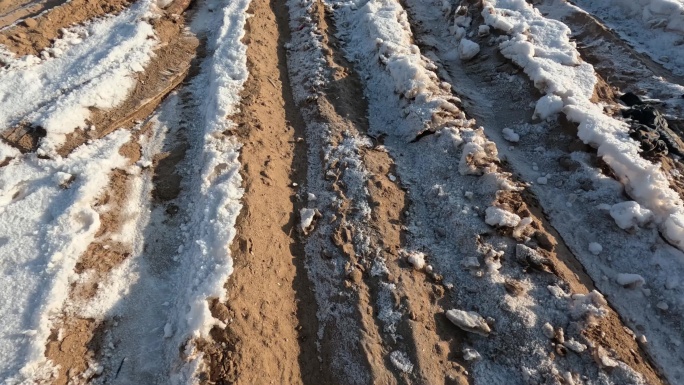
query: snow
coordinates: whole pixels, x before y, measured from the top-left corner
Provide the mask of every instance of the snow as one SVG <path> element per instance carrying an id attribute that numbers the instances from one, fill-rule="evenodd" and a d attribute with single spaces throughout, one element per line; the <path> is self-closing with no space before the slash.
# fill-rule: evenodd
<path id="1" fill-rule="evenodd" d="M 458 50 L 460 59 L 465 61 L 469 60 L 473 58 L 480 52 L 480 48 L 479 44 L 464 38 L 460 41 Z"/>
<path id="2" fill-rule="evenodd" d="M 194 344 L 195 338 L 207 338 L 212 326 L 222 324 L 210 314 L 208 299 L 226 299 L 224 285 L 232 271 L 230 246 L 235 234 L 234 224 L 241 209 L 240 144 L 235 138 L 221 134 L 234 124 L 227 117 L 236 113 L 242 87 L 247 78 L 246 47 L 243 43 L 249 0 L 235 1 L 227 5 L 213 0 L 199 7 L 191 31 L 206 36 L 210 59 L 183 89 L 192 94 L 193 105 L 181 105 L 177 96 L 171 95 L 149 121 L 153 134 L 141 137 L 142 160 L 133 166 L 118 151 L 131 138 L 130 132 L 121 130 L 82 146 L 63 158 L 53 152 L 76 127 L 91 128 L 87 121 L 91 107 L 106 109 L 120 104 L 135 84 L 135 74 L 148 64 L 158 43 L 149 20 L 155 17 L 156 1 L 143 0 L 122 13 L 69 29 L 42 56 L 11 59 L 9 67 L 0 70 L 0 126 L 10 129 L 21 119 L 47 129 L 38 153 L 50 155 L 52 160 L 32 153 L 22 155 L 0 142 L 0 163 L 6 158 L 17 158 L 0 168 L 0 253 L 4 256 L 0 269 L 0 320 L 0 383 L 41 383 L 53 374 L 54 366 L 45 359 L 45 345 L 55 321 L 62 313 L 99 321 L 116 320 L 105 332 L 102 359 L 115 368 L 122 362 L 145 362 L 143 366 L 125 365 L 121 373 L 104 372 L 96 383 L 123 383 L 139 383 L 153 377 L 162 384 L 192 384 L 204 359 Z M 95 204 L 110 181 L 110 171 L 118 168 L 128 173 L 127 198 L 119 209 L 123 220 L 120 231 L 111 235 L 111 240 L 131 247 L 133 253 L 98 282 L 98 290 L 90 300 L 67 299 L 72 284 L 93 279 L 93 271 L 75 274 L 74 267 L 100 230 L 100 215 L 113 207 Z M 182 164 L 184 186 L 178 199 L 182 212 L 169 224 L 163 208 L 150 205 L 151 159 L 165 140 L 168 131 L 176 134 L 180 120 L 189 142 L 187 162 Z M 97 362 L 88 369 L 94 373 L 103 369 Z M 149 260 L 163 254 L 163 262 Z"/>
<path id="3" fill-rule="evenodd" d="M 40 142 L 41 151 L 51 155 L 64 142 L 67 135 L 79 127 L 86 128 L 91 108 L 110 109 L 122 103 L 136 84 L 135 73 L 143 70 L 152 58 L 154 48 L 157 44 L 153 28 L 147 20 L 153 16 L 151 0 L 146 0 L 137 3 L 117 16 L 104 18 L 82 26 L 77 26 L 66 30 L 64 39 L 58 39 L 43 60 L 33 57 L 11 60 L 8 68 L 0 69 L 0 126 L 7 130 L 15 127 L 19 121 L 44 128 L 47 135 Z M 60 53 L 55 56 L 56 46 Z M 15 90 L 23 90 L 18 95 Z"/>
<path id="4" fill-rule="evenodd" d="M 119 153 L 119 148 L 130 139 L 129 132 L 117 131 L 102 139 L 94 141 L 91 145 L 78 148 L 68 157 L 54 161 L 39 158 L 34 154 L 23 155 L 20 162 L 13 162 L 0 169 L 0 252 L 4 257 L 0 266 L 0 286 L 4 288 L 0 296 L 0 352 L 0 379 L 5 383 L 40 380 L 42 376 L 51 374 L 52 367 L 45 357 L 45 344 L 51 332 L 53 317 L 60 309 L 68 294 L 75 264 L 100 229 L 100 217 L 95 208 L 96 199 L 108 184 L 110 170 L 126 166 L 126 160 Z M 74 180 L 68 188 L 62 187 L 62 179 L 67 175 L 75 176 Z"/>
<path id="5" fill-rule="evenodd" d="M 644 285 L 646 282 L 642 276 L 638 274 L 624 273 L 619 273 L 616 278 L 616 282 L 622 286 L 627 287 L 638 287 Z"/>
<path id="6" fill-rule="evenodd" d="M 498 207 L 491 206 L 485 210 L 485 221 L 488 225 L 492 226 L 503 227 L 515 227 L 520 223 L 521 219 L 518 215 L 507 211 Z"/>
<path id="7" fill-rule="evenodd" d="M 633 201 L 619 203 L 611 206 L 610 211 L 611 216 L 619 227 L 625 230 L 635 228 L 638 226 L 643 226 L 653 219 L 653 214 L 650 210 L 642 208 L 637 202 Z"/>
<path id="8" fill-rule="evenodd" d="M 0 142 L 0 164 L 5 161 L 11 158 L 17 157 L 20 153 L 18 150 L 1 141 Z"/>
<path id="9" fill-rule="evenodd" d="M 487 336 L 491 331 L 485 319 L 478 313 L 471 311 L 466 311 L 455 309 L 446 311 L 446 316 L 452 323 L 465 331 L 482 335 L 483 336 Z"/>
<path id="10" fill-rule="evenodd" d="M 519 134 L 518 134 L 512 129 L 507 127 L 502 130 L 502 132 L 504 139 L 510 142 L 515 143 L 519 142 L 520 138 Z"/>
<path id="11" fill-rule="evenodd" d="M 501 53 L 518 64 L 533 81 L 536 87 L 550 97 L 554 96 L 562 99 L 564 104 L 563 111 L 568 119 L 579 124 L 578 137 L 584 142 L 597 148 L 598 153 L 609 166 L 624 185 L 627 192 L 643 208 L 651 211 L 664 236 L 679 248 L 684 250 L 684 205 L 676 192 L 671 189 L 667 178 L 660 169 L 659 165 L 654 165 L 641 157 L 639 144 L 629 138 L 626 134 L 627 129 L 624 123 L 604 114 L 601 107 L 591 102 L 596 77 L 592 66 L 579 60 L 579 54 L 570 40 L 570 29 L 561 22 L 544 18 L 534 7 L 522 0 L 485 0 L 482 14 L 488 24 L 495 28 L 502 19 L 509 25 L 501 30 L 510 34 L 509 39 L 499 44 Z M 634 220 L 645 219 L 638 212 Z"/>
<path id="12" fill-rule="evenodd" d="M 405 24 L 405 15 L 397 1 L 373 0 L 369 1 L 325 1 L 332 11 L 344 51 L 364 83 L 371 134 L 386 134 L 383 148 L 395 159 L 397 173 L 406 187 L 410 201 L 407 213 L 407 245 L 429 252 L 431 265 L 445 280 L 447 288 L 454 288 L 449 307 L 460 309 L 472 309 L 496 318 L 497 338 L 471 338 L 471 343 L 483 358 L 473 363 L 469 370 L 475 383 L 540 383 L 558 373 L 570 371 L 591 377 L 599 375 L 609 383 L 640 383 L 639 375 L 624 366 L 610 373 L 599 370 L 591 359 L 569 363 L 548 359 L 546 352 L 548 341 L 538 326 L 548 321 L 561 326 L 573 322 L 570 318 L 601 314 L 600 297 L 594 295 L 579 297 L 573 300 L 558 286 L 550 285 L 546 278 L 553 275 L 528 274 L 520 277 L 520 266 L 509 256 L 515 249 L 515 243 L 487 227 L 483 220 L 483 211 L 495 200 L 498 188 L 515 189 L 516 184 L 497 171 L 497 146 L 485 137 L 483 131 L 466 122 L 459 126 L 436 127 L 436 132 L 407 146 L 408 133 L 420 132 L 429 124 L 436 107 L 428 108 L 424 99 L 431 96 L 428 92 L 412 98 L 397 92 L 397 82 L 387 66 L 386 56 L 375 44 L 367 44 L 381 34 L 383 42 L 389 35 L 405 49 L 415 40 L 426 43 L 424 55 L 435 61 L 449 59 L 447 68 L 460 66 L 454 34 L 474 35 L 473 18 L 459 16 L 446 22 L 441 18 L 430 18 L 441 13 L 443 3 L 423 0 L 406 1 L 414 19 L 413 28 L 417 30 L 423 27 L 432 34 L 413 37 Z M 504 250 L 508 256 L 500 261 L 501 269 L 486 269 L 475 256 L 488 254 L 481 244 L 490 242 L 495 250 Z M 526 355 L 514 364 L 496 358 L 502 349 L 534 351 L 543 353 Z M 524 290 L 520 297 L 506 295 L 501 283 L 510 275 L 516 276 Z M 436 71 L 460 93 L 460 86 L 468 82 L 464 77 L 447 75 L 442 67 Z M 486 99 L 471 99 L 476 103 L 484 102 L 480 111 L 491 108 Z M 435 81 L 426 88 L 439 92 L 441 82 Z M 401 311 L 393 308 L 386 313 L 388 320 Z M 423 58 L 418 64 L 431 69 L 431 62 Z M 468 26 L 469 30 L 449 27 L 455 24 Z M 474 259 L 473 268 L 463 268 Z M 298 19 L 295 29 L 306 22 Z M 465 195 L 465 191 L 473 193 L 469 199 Z M 429 46 L 440 47 L 432 52 Z M 544 304 L 543 311 L 538 311 L 540 304 Z M 556 284 L 566 287 L 560 279 Z M 548 285 L 556 289 L 543 290 Z"/>

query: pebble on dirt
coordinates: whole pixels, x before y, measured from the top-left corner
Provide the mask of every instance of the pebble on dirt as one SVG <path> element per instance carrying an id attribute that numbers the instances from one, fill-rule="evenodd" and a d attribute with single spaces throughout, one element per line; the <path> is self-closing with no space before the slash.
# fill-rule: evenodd
<path id="1" fill-rule="evenodd" d="M 447 318 L 455 325 L 465 331 L 477 334 L 484 336 L 488 336 L 491 332 L 491 330 L 485 319 L 478 313 L 471 311 L 466 311 L 455 309 L 453 309 L 446 312 Z"/>

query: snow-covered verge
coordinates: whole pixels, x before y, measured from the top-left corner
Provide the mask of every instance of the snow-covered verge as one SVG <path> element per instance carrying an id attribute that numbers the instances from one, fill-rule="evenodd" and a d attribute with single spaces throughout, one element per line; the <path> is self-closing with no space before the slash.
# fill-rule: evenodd
<path id="1" fill-rule="evenodd" d="M 618 32 L 622 38 L 634 45 L 636 49 L 649 55 L 653 60 L 658 62 L 678 75 L 684 75 L 684 2 L 677 0 L 573 0 L 575 4 L 599 18 L 608 26 Z"/>
<path id="2" fill-rule="evenodd" d="M 129 140 L 129 133 L 117 131 L 104 138 L 77 149 L 66 158 L 53 161 L 39 158 L 33 154 L 14 159 L 0 171 L 0 284 L 3 288 L 0 299 L 0 381 L 11 384 L 50 378 L 53 368 L 45 359 L 45 345 L 53 324 L 52 316 L 57 316 L 68 293 L 76 262 L 95 236 L 100 226 L 99 214 L 93 207 L 96 199 L 109 182 L 109 171 L 126 165 L 126 159 L 119 154 L 119 148 Z"/>
<path id="3" fill-rule="evenodd" d="M 450 93 L 448 84 L 441 83 L 435 73 L 436 66 L 415 45 L 406 14 L 398 1 L 386 0 L 352 2 L 326 1 L 334 10 L 336 25 L 348 56 L 364 81 L 365 92 L 369 105 L 371 132 L 385 135 L 385 147 L 396 162 L 398 175 L 409 196 L 407 247 L 410 255 L 421 251 L 433 270 L 442 276 L 446 287 L 451 288 L 446 316 L 470 334 L 461 341 L 473 383 L 541 383 L 562 377 L 567 384 L 598 378 L 605 384 L 644 383 L 643 378 L 621 362 L 615 361 L 592 342 L 580 334 L 589 318 L 605 314 L 605 302 L 598 293 L 583 295 L 570 293 L 566 283 L 552 275 L 529 273 L 519 263 L 543 264 L 544 258 L 534 241 L 530 242 L 531 216 L 520 217 L 502 207 L 487 209 L 497 198 L 519 190 L 508 174 L 499 171 L 496 147 L 472 121 L 464 119 L 456 103 L 443 105 L 456 100 Z M 548 329 L 564 330 L 574 353 L 555 360 L 550 358 Z M 426 119 L 436 115 L 442 122 L 459 122 L 429 126 L 434 135 L 427 135 L 412 143 L 407 143 L 407 133 L 421 132 Z M 513 227 L 513 237 L 498 236 L 486 222 L 506 228 Z M 605 370 L 586 350 L 590 350 L 611 361 L 611 369 Z M 425 105 L 433 98 L 443 102 L 436 105 Z M 399 73 L 393 63 L 405 63 Z M 407 95 L 407 84 L 414 93 Z"/>
<path id="4" fill-rule="evenodd" d="M 129 9 L 114 17 L 108 17 L 64 30 L 64 36 L 42 52 L 40 58 L 32 55 L 16 58 L 3 58 L 10 64 L 0 70 L 0 129 L 6 131 L 15 128 L 19 123 L 44 128 L 47 134 L 41 141 L 39 153 L 50 155 L 65 141 L 67 135 L 78 128 L 89 129 L 87 122 L 90 115 L 90 108 L 109 109 L 117 106 L 125 100 L 136 84 L 135 74 L 142 71 L 151 60 L 157 41 L 154 30 L 149 21 L 159 15 L 154 1 L 144 0 L 135 4 Z"/>
<path id="5" fill-rule="evenodd" d="M 532 6 L 522 0 L 486 0 L 482 14 L 487 24 L 509 35 L 510 39 L 505 39 L 499 45 L 502 54 L 520 66 L 540 91 L 547 93 L 537 102 L 537 115 L 548 117 L 562 110 L 570 120 L 579 124 L 578 136 L 582 141 L 597 148 L 598 153 L 625 186 L 627 193 L 640 205 L 653 212 L 655 221 L 666 238 L 680 249 L 684 249 L 684 207 L 678 194 L 670 188 L 668 179 L 657 164 L 653 164 L 641 157 L 639 144 L 627 136 L 628 128 L 625 123 L 604 114 L 601 106 L 590 101 L 597 80 L 593 68 L 579 58 L 579 54 L 569 39 L 570 31 L 563 23 L 545 18 Z"/>

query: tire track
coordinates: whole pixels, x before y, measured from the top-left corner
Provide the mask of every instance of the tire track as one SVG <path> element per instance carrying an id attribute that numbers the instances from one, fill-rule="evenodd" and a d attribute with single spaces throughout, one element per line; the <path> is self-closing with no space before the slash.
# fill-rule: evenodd
<path id="1" fill-rule="evenodd" d="M 520 198 L 506 194 L 505 190 L 516 191 L 517 185 L 497 163 L 496 154 L 472 156 L 480 161 L 465 167 L 457 144 L 452 150 L 446 128 L 435 127 L 435 135 L 422 135 L 408 147 L 402 134 L 409 131 L 406 122 L 399 123 L 392 115 L 403 116 L 396 108 L 388 109 L 387 101 L 395 97 L 379 91 L 382 84 L 393 85 L 392 77 L 378 75 L 373 68 L 387 64 L 391 75 L 402 78 L 393 55 L 405 52 L 415 52 L 414 48 L 401 46 L 392 39 L 388 20 L 367 27 L 362 23 L 390 15 L 397 15 L 397 23 L 405 25 L 403 14 L 393 2 L 371 1 L 358 8 L 339 6 L 336 11 L 346 25 L 342 36 L 360 64 L 366 80 L 366 94 L 371 102 L 371 128 L 388 135 L 385 145 L 398 162 L 398 174 L 409 188 L 412 206 L 409 212 L 409 243 L 426 253 L 435 270 L 442 274 L 447 285 L 457 281 L 452 297 L 442 302 L 443 308 L 473 309 L 490 317 L 489 325 L 497 332 L 488 340 L 465 336 L 462 357 L 472 360 L 472 348 L 480 353 L 481 360 L 471 363 L 475 381 L 492 381 L 506 377 L 512 382 L 523 381 L 517 368 L 523 367 L 526 375 L 542 380 L 558 376 L 567 381 L 602 370 L 589 354 L 566 355 L 562 339 L 555 341 L 556 351 L 546 358 L 542 352 L 548 344 L 542 333 L 531 324 L 521 304 L 527 302 L 548 304 L 552 307 L 534 314 L 543 319 L 589 344 L 592 351 L 601 355 L 601 348 L 581 334 L 592 322 L 584 323 L 559 307 L 554 311 L 552 304 L 563 298 L 571 299 L 567 293 L 559 297 L 544 291 L 529 289 L 513 290 L 531 283 L 535 287 L 555 286 L 575 294 L 568 306 L 579 306 L 574 302 L 601 297 L 595 293 L 584 296 L 588 289 L 573 279 L 569 282 L 555 276 L 563 273 L 564 264 L 554 257 L 555 240 L 543 230 L 543 223 L 530 212 Z M 491 205 L 513 212 L 530 219 L 532 242 L 525 237 L 514 239 L 508 231 L 493 232 L 481 221 L 486 207 Z M 522 241 L 549 259 L 552 275 L 536 275 L 519 268 L 520 252 L 515 244 Z M 356 51 L 366 39 L 378 41 L 379 63 L 374 62 L 373 51 L 368 59 L 365 53 Z M 621 363 L 621 371 L 611 373 L 617 381 L 638 381 L 639 375 L 626 365 Z M 524 349 L 528 354 L 516 358 L 515 369 L 506 366 L 513 363 L 494 358 L 506 351 Z M 444 157 L 461 158 L 460 177 L 445 165 Z M 453 130 L 468 139 L 469 132 L 477 131 L 462 123 Z M 467 176 L 471 169 L 475 175 L 489 175 L 478 184 L 477 177 Z M 476 139 L 484 148 L 492 148 L 493 143 Z M 379 31 L 382 35 L 364 36 L 366 30 Z M 461 264 L 449 257 L 456 249 Z M 430 100 L 416 97 L 416 106 Z M 354 17 L 355 12 L 366 16 L 358 22 Z M 467 256 L 482 255 L 486 268 L 480 259 Z M 515 248 L 517 256 L 505 257 Z M 400 92 L 402 86 L 399 82 L 394 92 Z M 480 219 L 465 219 L 468 214 Z M 406 104 L 410 105 L 412 96 L 404 94 L 409 99 Z M 440 94 L 431 89 L 433 98 Z M 554 359 L 558 355 L 565 357 L 560 361 Z M 490 296 L 474 295 L 487 292 Z M 502 190 L 496 193 L 498 182 Z"/>
<path id="2" fill-rule="evenodd" d="M 414 24 L 424 48 L 441 59 L 445 69 L 444 76 L 450 80 L 457 92 L 463 93 L 466 100 L 466 109 L 474 114 L 485 125 L 488 135 L 499 144 L 502 155 L 523 180 L 536 181 L 538 175 L 571 175 L 570 179 L 553 182 L 555 188 L 572 196 L 578 191 L 598 190 L 602 187 L 595 178 L 587 180 L 582 175 L 585 167 L 606 169 L 594 155 L 587 159 L 568 155 L 577 151 L 593 154 L 593 150 L 576 139 L 576 129 L 562 118 L 555 122 L 545 122 L 544 131 L 538 130 L 527 131 L 527 135 L 534 134 L 538 139 L 530 144 L 509 142 L 502 137 L 501 130 L 506 127 L 520 128 L 533 127 L 531 102 L 537 93 L 525 77 L 518 77 L 519 71 L 500 57 L 495 44 L 487 44 L 487 36 L 473 39 L 482 47 L 480 54 L 471 62 L 460 63 L 448 55 L 451 47 L 433 36 L 440 36 L 439 30 L 434 30 L 435 21 L 442 19 L 440 13 L 419 6 L 414 2 L 408 2 L 412 7 L 413 17 L 421 21 Z M 571 268 L 565 278 L 578 291 L 578 286 L 592 289 L 595 281 L 602 290 L 606 289 L 606 275 L 613 274 L 606 269 L 594 266 L 595 257 L 588 257 L 587 244 L 595 239 L 577 231 L 577 226 L 568 226 L 567 223 L 578 223 L 579 213 L 563 213 L 558 207 L 572 207 L 564 200 L 568 196 L 558 192 L 550 194 L 547 187 L 535 183 L 530 185 L 530 191 L 538 196 L 541 207 L 534 210 L 541 219 L 549 214 L 550 224 L 555 225 L 563 238 L 559 238 L 564 253 L 558 253 L 562 258 L 561 264 Z M 623 303 L 615 303 L 612 295 L 607 298 L 623 318 L 621 322 L 617 314 L 612 313 L 601 326 L 617 332 L 605 332 L 617 339 L 609 341 L 599 338 L 591 329 L 587 329 L 590 338 L 601 344 L 606 349 L 613 349 L 618 356 L 653 383 L 663 380 L 653 368 L 649 358 L 634 341 L 633 333 L 626 333 L 622 325 L 626 320 Z M 582 219 L 596 228 L 604 229 L 614 227 L 613 223 L 601 224 L 601 220 L 590 212 Z M 540 144 L 555 151 L 550 160 L 544 160 L 544 155 L 536 150 Z M 469 5 L 474 26 L 478 24 L 480 6 Z M 597 239 L 624 238 L 622 234 L 613 231 Z M 530 167 L 530 153 L 540 159 Z M 591 279 L 585 274 L 584 266 L 588 262 Z M 574 278 L 575 273 L 582 277 L 579 281 Z M 632 330 L 638 330 L 631 321 Z"/>
<path id="3" fill-rule="evenodd" d="M 347 296 L 342 304 L 357 309 L 361 321 L 360 334 L 354 331 L 353 323 L 347 311 L 334 311 L 318 315 L 329 325 L 318 340 L 326 365 L 332 365 L 332 375 L 324 383 L 408 383 L 441 382 L 448 378 L 455 379 L 460 373 L 445 359 L 449 349 L 435 350 L 435 343 L 447 344 L 436 335 L 432 317 L 435 299 L 444 293 L 442 284 L 424 278 L 423 274 L 408 267 L 403 256 L 401 231 L 406 199 L 398 181 L 393 180 L 394 163 L 382 146 L 368 144 L 366 110 L 361 84 L 350 63 L 344 59 L 331 12 L 322 2 L 291 3 L 292 26 L 295 36 L 290 52 L 293 83 L 300 86 L 294 89 L 307 122 L 311 147 L 325 150 L 310 152 L 310 167 L 308 192 L 315 195 L 315 200 L 309 199 L 309 207 L 319 209 L 323 216 L 309 236 L 310 270 L 314 276 L 340 276 L 317 285 L 324 294 L 318 296 L 323 308 L 335 309 L 327 304 L 340 300 L 333 295 L 325 295 L 339 290 Z M 368 367 L 367 381 L 354 372 L 353 358 L 347 357 L 350 353 L 366 360 L 355 365 Z M 332 191 L 342 203 L 328 222 L 329 211 L 323 207 L 337 206 L 325 190 Z M 344 335 L 352 341 L 342 344 L 327 335 Z M 364 350 L 350 350 L 356 337 Z M 333 365 L 336 360 L 352 362 L 345 367 Z M 328 268 L 331 262 L 344 267 L 341 271 Z M 328 261 L 319 263 L 320 248 Z M 317 159 L 325 159 L 323 170 L 319 168 Z M 315 63 L 327 63 L 321 70 Z"/>
<path id="4" fill-rule="evenodd" d="M 234 273 L 226 284 L 227 300 L 222 303 L 214 302 L 212 310 L 215 316 L 225 322 L 225 327 L 216 327 L 211 331 L 212 340 L 203 341 L 199 347 L 206 353 L 207 381 L 222 383 L 255 384 L 277 383 L 300 384 L 313 384 L 320 373 L 315 355 L 315 303 L 312 299 L 304 266 L 303 248 L 297 238 L 298 186 L 307 178 L 303 143 L 297 139 L 303 136 L 301 117 L 293 106 L 283 45 L 287 35 L 287 19 L 284 2 L 253 0 L 248 11 L 253 16 L 248 21 L 245 39 L 250 76 L 243 91 L 240 113 L 232 118 L 236 123 L 235 133 L 243 144 L 240 158 L 245 188 L 244 207 L 237 224 L 237 238 L 232 247 L 234 258 Z"/>

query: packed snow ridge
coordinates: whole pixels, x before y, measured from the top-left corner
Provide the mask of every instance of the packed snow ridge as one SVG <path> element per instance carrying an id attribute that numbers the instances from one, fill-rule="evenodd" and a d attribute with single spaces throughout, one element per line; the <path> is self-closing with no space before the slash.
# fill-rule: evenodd
<path id="1" fill-rule="evenodd" d="M 499 45 L 501 53 L 521 67 L 538 89 L 547 94 L 538 101 L 535 113 L 540 118 L 549 117 L 560 111 L 564 112 L 569 120 L 579 124 L 578 138 L 597 149 L 599 155 L 612 169 L 636 204 L 642 207 L 637 210 L 634 205 L 627 211 L 639 223 L 651 212 L 662 233 L 671 243 L 684 251 L 684 207 L 679 195 L 671 188 L 668 180 L 658 164 L 653 164 L 640 156 L 640 145 L 627 135 L 628 127 L 622 122 L 604 114 L 602 108 L 591 100 L 597 80 L 593 67 L 580 59 L 579 53 L 570 39 L 570 30 L 564 23 L 544 18 L 537 9 L 523 0 L 485 0 L 482 14 L 486 23 L 508 35 Z M 618 219 L 622 220 L 624 216 L 618 214 Z M 622 221 L 618 224 L 629 225 Z"/>

